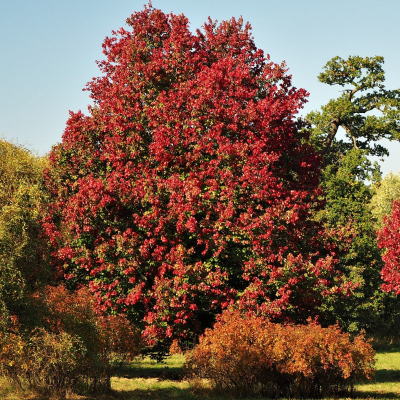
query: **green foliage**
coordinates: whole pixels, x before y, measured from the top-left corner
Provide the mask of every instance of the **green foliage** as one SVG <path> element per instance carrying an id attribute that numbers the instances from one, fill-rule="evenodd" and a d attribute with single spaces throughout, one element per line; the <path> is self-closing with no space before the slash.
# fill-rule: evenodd
<path id="1" fill-rule="evenodd" d="M 383 68 L 383 56 L 367 57 L 351 56 L 346 60 L 336 56 L 324 66 L 324 71 L 318 76 L 321 82 L 331 85 L 337 85 L 344 88 L 342 95 L 336 99 L 332 99 L 318 111 L 308 114 L 307 118 L 312 127 L 311 140 L 325 157 L 325 167 L 321 175 L 321 184 L 324 190 L 326 203 L 325 209 L 317 215 L 318 219 L 325 222 L 330 229 L 337 230 L 346 229 L 353 238 L 350 247 L 338 237 L 337 243 L 342 253 L 338 265 L 348 281 L 355 282 L 359 286 L 353 289 L 353 296 L 343 298 L 339 301 L 326 301 L 320 308 L 327 317 L 326 323 L 333 323 L 338 320 L 341 326 L 350 331 L 357 331 L 362 328 L 366 329 L 371 333 L 381 329 L 396 325 L 397 313 L 392 313 L 398 304 L 393 297 L 382 293 L 380 287 L 382 283 L 380 273 L 383 266 L 380 250 L 377 245 L 376 230 L 378 225 L 379 215 L 371 211 L 370 203 L 382 177 L 377 163 L 372 164 L 366 156 L 372 155 L 383 156 L 388 154 L 387 149 L 377 143 L 381 138 L 400 139 L 400 90 L 386 90 L 384 85 L 385 75 Z M 345 135 L 343 139 L 336 137 L 340 128 L 344 129 Z M 373 183 L 372 188 L 364 182 L 369 181 Z"/>
<path id="2" fill-rule="evenodd" d="M 370 204 L 372 214 L 376 220 L 375 228 L 380 230 L 383 226 L 383 216 L 390 216 L 392 212 L 392 208 L 393 200 L 397 200 L 400 199 L 400 174 L 394 174 L 391 172 L 383 178 L 381 182 L 377 182 L 374 186 L 374 194 L 371 199 Z"/>
<path id="3" fill-rule="evenodd" d="M 43 171 L 46 165 L 46 160 L 36 156 L 24 147 L 0 139 L 0 306 L 5 314 L 20 314 L 23 310 L 27 295 L 44 283 L 49 275 L 49 245 L 43 237 L 40 222 L 43 210 L 47 202 L 47 194 L 42 181 Z"/>
<path id="4" fill-rule="evenodd" d="M 372 330 L 381 323 L 380 318 L 382 311 L 384 295 L 380 292 L 380 272 L 382 268 L 381 252 L 377 244 L 374 221 L 368 206 L 372 196 L 372 190 L 363 182 L 367 179 L 372 179 L 372 175 L 379 176 L 379 169 L 366 158 L 365 151 L 352 149 L 335 164 L 328 165 L 322 173 L 321 180 L 325 194 L 326 204 L 325 209 L 319 213 L 318 218 L 325 222 L 331 229 L 345 228 L 352 237 L 351 245 L 343 244 L 339 238 L 337 244 L 342 253 L 337 267 L 345 274 L 347 280 L 358 284 L 351 297 L 344 297 L 339 301 L 331 302 L 327 301 L 322 306 L 323 312 L 327 317 L 327 323 L 334 323 L 339 320 L 341 326 L 350 331 L 356 331 L 363 329 Z"/>
<path id="5" fill-rule="evenodd" d="M 382 56 L 368 57 L 351 56 L 346 60 L 336 56 L 324 66 L 325 70 L 318 77 L 321 82 L 331 85 L 338 85 L 344 87 L 343 93 L 339 98 L 330 100 L 328 104 L 321 107 L 321 111 L 312 112 L 306 116 L 313 128 L 313 140 L 318 149 L 322 149 L 330 163 L 340 159 L 340 153 L 344 154 L 352 148 L 365 150 L 366 154 L 379 156 L 388 155 L 388 150 L 376 142 L 382 138 L 391 139 L 400 139 L 400 90 L 386 90 L 384 85 L 385 73 L 382 67 L 384 60 Z M 346 140 L 338 140 L 336 135 L 340 127 L 344 129 Z M 381 115 L 365 115 L 372 111 L 379 111 Z"/>
<path id="6" fill-rule="evenodd" d="M 351 341 L 349 335 L 341 332 L 337 325 L 324 328 L 311 321 L 308 325 L 289 325 L 273 324 L 269 320 L 249 314 L 245 317 L 236 312 L 225 312 L 212 330 L 207 329 L 199 344 L 187 358 L 184 369 L 189 378 L 203 378 L 210 379 L 215 387 L 221 390 L 226 394 L 268 396 L 268 398 L 285 397 L 293 398 L 310 397 L 314 398 L 352 388 L 356 380 L 362 378 L 371 379 L 374 372 L 374 352 L 371 345 L 360 334 Z"/>

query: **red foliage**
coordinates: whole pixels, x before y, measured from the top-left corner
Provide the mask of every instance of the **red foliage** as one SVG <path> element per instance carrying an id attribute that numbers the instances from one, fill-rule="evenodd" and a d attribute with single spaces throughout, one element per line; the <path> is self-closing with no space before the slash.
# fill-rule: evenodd
<path id="1" fill-rule="evenodd" d="M 131 31 L 121 29 L 105 40 L 103 46 L 106 59 L 98 63 L 103 74 L 86 85 L 94 102 L 87 117 L 80 112 L 70 114 L 62 143 L 54 148 L 50 156 L 52 167 L 46 178 L 54 196 L 52 212 L 44 225 L 58 250 L 55 254 L 60 270 L 71 283 L 87 285 L 96 295 L 102 310 L 111 309 L 127 313 L 131 319 L 144 322 L 146 336 L 151 340 L 161 337 L 186 336 L 191 332 L 211 325 L 215 314 L 237 300 L 245 308 L 253 308 L 272 317 L 295 316 L 303 317 L 312 314 L 325 296 L 345 291 L 335 270 L 334 250 L 320 240 L 324 235 L 309 218 L 310 208 L 317 203 L 320 192 L 318 185 L 320 158 L 307 143 L 307 132 L 298 130 L 293 117 L 306 100 L 307 92 L 292 87 L 284 65 L 273 64 L 254 44 L 249 27 L 234 19 L 217 24 L 205 23 L 203 32 L 191 33 L 185 16 L 168 15 L 150 7 L 132 15 L 127 21 Z"/>
<path id="2" fill-rule="evenodd" d="M 385 264 L 381 272 L 381 277 L 385 283 L 381 285 L 384 292 L 393 292 L 398 296 L 400 293 L 400 219 L 400 201 L 393 201 L 393 209 L 391 217 L 384 216 L 384 226 L 378 233 L 379 248 L 386 248 L 386 251 L 382 257 Z"/>

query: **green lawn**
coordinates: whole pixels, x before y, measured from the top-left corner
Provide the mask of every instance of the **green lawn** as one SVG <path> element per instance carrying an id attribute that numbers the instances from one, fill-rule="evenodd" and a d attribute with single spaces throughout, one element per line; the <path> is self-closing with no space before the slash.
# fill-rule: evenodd
<path id="1" fill-rule="evenodd" d="M 359 397 L 368 397 L 381 399 L 400 398 L 400 352 L 396 351 L 392 352 L 388 351 L 386 352 L 379 352 L 376 357 L 377 359 L 377 371 L 373 382 L 361 384 L 356 386 L 357 392 L 359 393 Z"/>
<path id="2" fill-rule="evenodd" d="M 117 376 L 112 378 L 112 385 L 115 395 L 101 396 L 91 400 L 104 400 L 108 399 L 123 400 L 167 400 L 171 399 L 178 400 L 216 400 L 217 398 L 195 390 L 191 387 L 187 381 L 181 379 L 181 368 L 185 357 L 176 355 L 168 358 L 165 364 L 158 364 L 148 359 L 141 359 L 119 372 Z M 356 385 L 356 397 L 360 399 L 372 398 L 377 399 L 391 399 L 400 398 L 400 352 L 381 352 L 377 354 L 377 372 L 375 378 L 372 382 Z M 0 381 L 0 400 L 14 400 L 23 398 L 33 400 L 45 400 L 41 398 L 16 393 L 7 385 L 6 381 Z M 90 400 L 87 398 L 70 395 L 69 399 L 82 400 Z"/>

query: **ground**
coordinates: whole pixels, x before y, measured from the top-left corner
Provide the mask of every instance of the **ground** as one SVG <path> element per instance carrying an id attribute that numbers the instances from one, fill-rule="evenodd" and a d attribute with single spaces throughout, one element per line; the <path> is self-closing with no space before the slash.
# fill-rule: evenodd
<path id="1" fill-rule="evenodd" d="M 171 399 L 178 400 L 222 400 L 224 397 L 213 397 L 191 385 L 186 381 L 181 379 L 181 369 L 185 356 L 175 355 L 168 358 L 165 364 L 158 364 L 147 358 L 138 360 L 119 372 L 112 380 L 112 387 L 115 394 L 91 398 L 76 396 L 68 396 L 72 400 L 167 400 Z M 356 384 L 356 391 L 355 395 L 357 399 L 365 399 L 369 398 L 380 399 L 400 399 L 400 351 L 377 352 L 377 372 L 373 382 Z M 27 394 L 17 393 L 11 389 L 5 380 L 0 380 L 0 400 L 15 400 L 19 399 L 40 400 L 48 400 L 43 398 Z"/>

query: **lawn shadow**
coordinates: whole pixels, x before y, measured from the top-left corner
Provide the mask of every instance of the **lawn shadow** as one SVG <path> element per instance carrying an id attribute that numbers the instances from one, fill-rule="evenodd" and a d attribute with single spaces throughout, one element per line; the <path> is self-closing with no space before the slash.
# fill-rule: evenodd
<path id="1" fill-rule="evenodd" d="M 383 392 L 368 391 L 358 392 L 360 391 L 355 391 L 353 397 L 351 398 L 356 399 L 377 399 L 381 400 L 390 399 L 399 399 L 400 397 L 398 393 L 382 391 Z"/>
<path id="2" fill-rule="evenodd" d="M 125 366 L 116 371 L 113 375 L 116 377 L 122 377 L 130 379 L 141 378 L 147 379 L 150 378 L 157 378 L 160 380 L 164 380 L 179 381 L 183 379 L 181 366 L 172 366 L 165 363 L 157 363 L 149 361 L 145 363 L 142 360 L 136 363 L 134 362 L 128 366 Z"/>
<path id="3" fill-rule="evenodd" d="M 372 380 L 377 383 L 392 382 L 400 382 L 400 370 L 388 369 L 380 369 L 376 371 L 375 378 Z"/>
<path id="4" fill-rule="evenodd" d="M 179 400 L 213 400 L 213 399 L 208 396 L 199 396 L 198 394 L 194 394 L 190 388 L 184 388 L 186 389 L 178 388 L 158 388 L 156 389 L 139 389 L 119 391 L 118 396 L 118 400 L 146 400 L 150 399 L 155 400 L 166 400 L 170 399 Z M 215 397 L 214 400 L 217 400 Z"/>
<path id="5" fill-rule="evenodd" d="M 375 376 L 371 381 L 360 382 L 360 383 L 371 384 L 378 384 L 393 383 L 400 382 L 400 369 L 387 369 L 381 368 L 376 371 Z M 356 398 L 361 398 L 385 399 L 400 399 L 400 393 L 396 392 L 390 391 L 390 387 L 388 391 L 384 390 L 374 391 L 373 390 L 359 391 L 356 390 L 354 394 Z"/>

